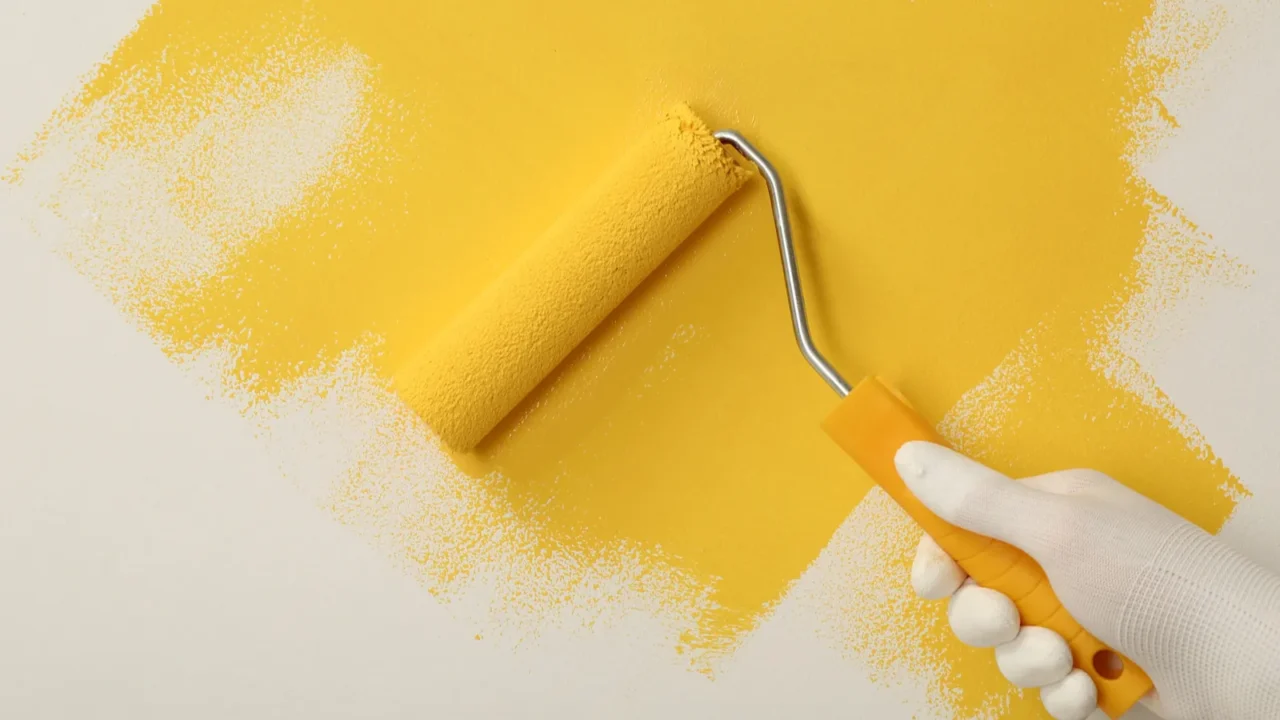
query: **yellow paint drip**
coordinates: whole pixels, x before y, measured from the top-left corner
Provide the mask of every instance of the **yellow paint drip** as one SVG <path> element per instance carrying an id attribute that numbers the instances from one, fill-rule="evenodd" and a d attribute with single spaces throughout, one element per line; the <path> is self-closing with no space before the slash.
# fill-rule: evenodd
<path id="1" fill-rule="evenodd" d="M 1136 138 L 1127 121 L 1155 88 L 1153 67 L 1129 62 L 1153 9 L 1150 0 L 1110 3 L 915 3 L 896 0 L 759 4 L 746 14 L 730 0 L 521 3 L 163 0 L 45 133 L 85 120 L 101 101 L 119 97 L 97 142 L 114 153 L 189 136 L 235 77 L 262 77 L 274 58 L 355 51 L 371 74 L 357 153 L 346 168 L 222 255 L 216 272 L 190 276 L 150 275 L 128 288 L 127 304 L 175 356 L 217 345 L 231 350 L 231 384 L 264 404 L 353 348 L 376 347 L 373 364 L 387 381 L 591 186 L 599 173 L 673 100 L 686 99 L 713 125 L 738 127 L 775 160 L 788 182 L 817 339 L 847 375 L 876 371 L 904 390 L 924 416 L 938 421 L 1048 317 L 1050 329 L 1035 335 L 1033 376 L 1001 415 L 1000 432 L 974 435 L 966 448 L 1017 474 L 1079 464 L 1109 471 L 1212 530 L 1227 518 L 1239 487 L 1219 461 L 1148 402 L 1103 379 L 1088 357 L 1129 295 L 1152 209 L 1126 158 Z M 766 194 L 758 182 L 737 195 L 610 317 L 503 424 L 470 471 L 470 487 L 499 511 L 444 519 L 425 507 L 394 517 L 401 533 L 390 540 L 442 593 L 477 564 L 500 515 L 534 529 L 519 548 L 533 559 L 565 556 L 585 564 L 621 545 L 643 548 L 646 563 L 669 562 L 715 601 L 689 625 L 683 647 L 701 655 L 732 648 L 813 561 L 870 486 L 817 426 L 835 400 L 794 349 Z M 870 600 L 842 612 L 886 619 L 853 625 L 845 641 L 873 666 L 896 663 L 906 650 L 865 638 L 907 621 L 927 671 L 941 662 L 938 700 L 959 718 L 998 708 L 1017 718 L 1036 715 L 1037 702 L 1008 690 L 987 654 L 962 650 L 919 605 L 889 613 Z M 423 478 L 356 465 L 332 506 L 345 521 L 358 512 L 402 513 L 388 498 L 415 497 Z M 206 165 L 172 167 L 174 216 L 189 221 L 210 211 Z M 889 554 L 871 581 L 901 588 L 906 576 Z M 437 530 L 449 550 L 433 556 L 418 539 Z M 407 435 L 425 432 L 422 424 L 389 423 L 378 430 Z M 557 598 L 520 597 L 522 607 L 561 602 Z"/>

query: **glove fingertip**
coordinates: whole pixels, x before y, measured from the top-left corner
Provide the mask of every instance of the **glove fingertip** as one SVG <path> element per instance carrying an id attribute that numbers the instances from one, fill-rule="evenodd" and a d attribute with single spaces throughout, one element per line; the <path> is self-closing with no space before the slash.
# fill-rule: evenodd
<path id="1" fill-rule="evenodd" d="M 1041 701 L 1048 713 L 1056 720 L 1087 720 L 1097 707 L 1097 690 L 1093 681 L 1083 670 L 1075 669 L 1059 682 L 1040 688 Z"/>
<path id="2" fill-rule="evenodd" d="M 1063 680 L 1072 670 L 1073 657 L 1070 649 L 1063 637 L 1049 628 L 1034 626 L 1024 626 L 1013 640 L 996 648 L 996 663 L 1002 674 L 1014 685 L 1021 688 L 1032 688 L 1046 686 Z"/>
<path id="3" fill-rule="evenodd" d="M 939 600 L 949 597 L 956 592 L 966 579 L 966 575 L 950 556 L 945 553 L 929 535 L 925 534 L 921 539 L 911 569 L 911 581 L 913 589 L 919 597 L 925 600 Z"/>
<path id="4" fill-rule="evenodd" d="M 967 582 L 953 595 L 948 606 L 948 620 L 953 632 L 962 643 L 974 647 L 993 648 L 1014 640 L 1020 631 L 1019 613 L 1011 600 L 1001 593 Z"/>

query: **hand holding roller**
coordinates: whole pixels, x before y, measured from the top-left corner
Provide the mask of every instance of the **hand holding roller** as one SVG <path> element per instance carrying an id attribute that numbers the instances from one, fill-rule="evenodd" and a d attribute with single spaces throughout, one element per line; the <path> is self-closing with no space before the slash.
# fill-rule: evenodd
<path id="1" fill-rule="evenodd" d="M 1040 567 L 1030 557 L 1011 546 L 956 528 L 934 515 L 910 493 L 894 468 L 894 454 L 908 441 L 941 439 L 904 401 L 875 379 L 867 379 L 852 388 L 816 349 L 810 336 L 782 184 L 775 169 L 745 138 L 730 129 L 713 133 L 687 107 L 677 106 L 635 144 L 582 198 L 466 309 L 427 348 L 395 375 L 394 384 L 403 398 L 453 451 L 469 452 L 582 342 L 667 256 L 758 169 L 767 179 L 796 338 L 806 359 L 843 399 L 824 424 L 826 431 L 977 581 L 1013 597 L 1024 622 L 1052 628 L 1069 642 L 1078 667 L 1089 673 L 1097 687 L 1098 705 L 1116 718 L 1152 688 L 1143 670 L 1125 659 L 1117 677 L 1105 677 L 1094 665 L 1094 657 L 1106 648 L 1072 619 L 1059 602 Z M 731 146 L 751 162 L 748 166 L 726 148 Z"/>
<path id="2" fill-rule="evenodd" d="M 778 174 L 768 161 L 739 134 L 723 130 L 716 136 L 733 145 L 758 166 L 769 187 L 795 336 L 805 359 L 843 399 L 822 425 L 828 434 L 979 584 L 1002 592 L 1013 600 L 1024 625 L 1047 627 L 1062 636 L 1070 646 L 1076 666 L 1088 673 L 1096 685 L 1098 706 L 1112 718 L 1118 718 L 1152 689 L 1151 680 L 1142 669 L 1126 658 L 1114 654 L 1073 619 L 1055 595 L 1043 570 L 1033 559 L 1013 546 L 955 527 L 935 515 L 910 493 L 893 463 L 897 450 L 910 441 L 924 441 L 942 445 L 941 437 L 894 392 L 876 378 L 866 378 L 853 388 L 816 348 L 810 335 L 783 188 Z M 1111 657 L 1119 657 L 1121 666 L 1113 670 L 1104 664 Z"/>

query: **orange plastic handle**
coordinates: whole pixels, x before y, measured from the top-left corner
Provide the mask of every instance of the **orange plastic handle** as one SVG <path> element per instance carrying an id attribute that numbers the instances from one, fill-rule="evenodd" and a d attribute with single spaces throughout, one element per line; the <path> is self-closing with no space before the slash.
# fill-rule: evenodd
<path id="1" fill-rule="evenodd" d="M 1116 653 L 1122 664 L 1115 668 L 1109 649 L 1070 616 L 1053 591 L 1042 568 L 1031 557 L 1011 545 L 956 527 L 936 516 L 912 495 L 896 471 L 894 456 L 905 443 L 916 440 L 944 444 L 938 434 L 894 392 L 873 377 L 862 380 L 824 422 L 823 427 L 830 436 L 980 585 L 998 591 L 1011 598 L 1020 612 L 1022 624 L 1049 627 L 1067 640 L 1076 666 L 1091 675 L 1098 690 L 1098 706 L 1112 718 L 1118 718 L 1153 688 L 1150 678 L 1139 666 Z"/>

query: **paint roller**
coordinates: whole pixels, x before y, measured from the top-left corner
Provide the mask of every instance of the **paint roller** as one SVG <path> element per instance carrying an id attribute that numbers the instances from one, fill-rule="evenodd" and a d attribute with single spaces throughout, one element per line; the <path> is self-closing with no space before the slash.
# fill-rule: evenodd
<path id="1" fill-rule="evenodd" d="M 432 343 L 396 377 L 396 388 L 450 449 L 469 452 L 718 207 L 753 175 L 750 168 L 732 155 L 688 107 L 681 105 L 669 110 L 657 124 L 641 136 L 617 162 L 513 264 L 448 325 Z"/>
<path id="2" fill-rule="evenodd" d="M 905 443 L 919 440 L 943 444 L 942 439 L 893 388 L 871 376 L 852 387 L 815 347 L 808 326 L 784 191 L 776 169 L 741 135 L 733 130 L 712 131 L 684 104 L 667 111 L 592 187 L 393 379 L 397 391 L 451 450 L 470 452 L 602 322 L 674 249 L 759 170 L 768 185 L 795 335 L 804 358 L 842 398 L 822 428 L 979 583 L 1012 598 L 1025 624 L 1049 627 L 1069 642 L 1076 666 L 1092 676 L 1098 691 L 1098 705 L 1112 718 L 1118 718 L 1152 688 L 1151 680 L 1137 665 L 1108 649 L 1069 616 L 1034 559 L 1010 545 L 953 526 L 932 513 L 912 495 L 896 471 L 894 456 Z"/>

